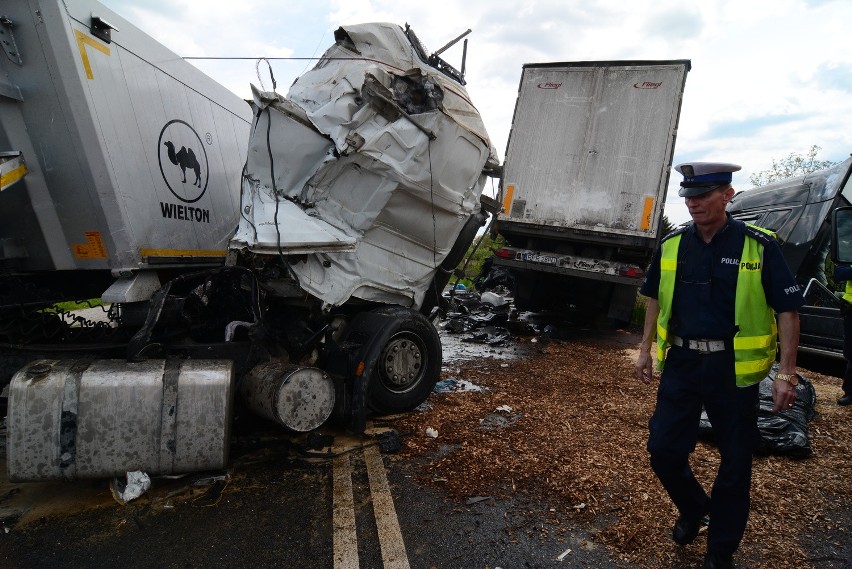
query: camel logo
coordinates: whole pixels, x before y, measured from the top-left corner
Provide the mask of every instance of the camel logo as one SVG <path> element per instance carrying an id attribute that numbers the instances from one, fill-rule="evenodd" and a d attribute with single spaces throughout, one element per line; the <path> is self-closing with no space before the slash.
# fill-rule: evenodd
<path id="1" fill-rule="evenodd" d="M 159 150 L 158 155 L 161 174 L 167 186 L 173 195 L 180 200 L 187 203 L 193 203 L 197 201 L 204 195 L 207 186 L 209 169 L 207 154 L 201 139 L 192 127 L 184 121 L 175 119 L 168 122 L 161 131 L 158 143 Z"/>

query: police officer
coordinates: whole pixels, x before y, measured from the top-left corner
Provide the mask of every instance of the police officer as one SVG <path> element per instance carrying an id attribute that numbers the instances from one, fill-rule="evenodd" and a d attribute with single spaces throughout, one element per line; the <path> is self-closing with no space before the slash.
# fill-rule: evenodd
<path id="1" fill-rule="evenodd" d="M 693 223 L 665 237 L 651 264 L 640 292 L 648 298 L 643 338 L 636 367 L 637 378 L 649 385 L 654 373 L 650 348 L 656 335 L 658 368 L 662 370 L 655 411 L 649 423 L 648 451 L 653 469 L 680 513 L 671 534 L 680 546 L 694 541 L 704 517 L 710 514 L 704 569 L 732 567 L 732 557 L 740 543 L 748 518 L 752 457 L 758 434 L 759 383 L 768 373 L 777 353 L 776 330 L 780 337 L 780 366 L 772 387 L 774 411 L 794 405 L 797 381 L 795 362 L 799 331 L 798 309 L 804 302 L 802 294 L 783 258 L 778 244 L 770 233 L 732 218 L 726 211 L 726 204 L 733 198 L 732 173 L 742 168 L 736 164 L 697 162 L 678 165 L 675 169 L 683 175 L 679 196 L 684 197 Z M 695 448 L 702 405 L 707 412 L 720 455 L 720 466 L 709 496 L 694 476 L 687 458 Z"/>

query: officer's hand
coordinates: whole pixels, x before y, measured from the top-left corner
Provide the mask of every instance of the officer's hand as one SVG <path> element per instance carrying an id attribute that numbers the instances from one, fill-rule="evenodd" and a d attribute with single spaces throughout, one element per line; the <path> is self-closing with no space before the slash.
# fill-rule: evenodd
<path id="1" fill-rule="evenodd" d="M 653 361 L 651 357 L 650 352 L 640 348 L 639 356 L 636 365 L 636 378 L 648 385 L 653 377 Z"/>
<path id="2" fill-rule="evenodd" d="M 787 409 L 792 408 L 797 398 L 796 388 L 789 383 L 778 379 L 774 379 L 772 387 L 772 393 L 774 405 L 772 412 L 776 413 L 783 409 Z"/>

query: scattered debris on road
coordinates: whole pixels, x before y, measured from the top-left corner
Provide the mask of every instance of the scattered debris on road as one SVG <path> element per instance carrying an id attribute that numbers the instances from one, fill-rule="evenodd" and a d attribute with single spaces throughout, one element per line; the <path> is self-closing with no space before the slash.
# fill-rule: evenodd
<path id="1" fill-rule="evenodd" d="M 115 477 L 110 481 L 110 490 L 113 497 L 120 505 L 127 505 L 127 503 L 141 496 L 148 491 L 151 485 L 151 479 L 146 473 L 139 471 L 127 472 L 125 480 Z"/>
<path id="2" fill-rule="evenodd" d="M 615 549 L 614 558 L 651 567 L 694 566 L 700 562 L 707 541 L 702 537 L 683 549 L 673 544 L 669 532 L 677 514 L 649 467 L 646 446 L 648 420 L 654 407 L 656 389 L 634 380 L 635 336 L 621 331 L 611 335 L 567 342 L 554 340 L 526 358 L 511 360 L 507 368 L 501 360 L 481 359 L 460 363 L 453 374 L 484 388 L 480 391 L 434 394 L 427 409 L 395 419 L 394 427 L 401 432 L 423 432 L 426 425 L 442 433 L 440 441 L 422 437 L 406 438 L 402 458 L 423 457 L 422 482 L 441 486 L 451 499 L 462 501 L 484 495 L 550 505 L 557 510 L 536 512 L 545 522 L 535 525 L 542 539 L 563 539 L 561 524 L 568 521 L 596 529 L 596 540 Z M 755 457 L 751 515 L 746 535 L 738 556 L 754 567 L 763 566 L 781 569 L 810 566 L 815 547 L 830 552 L 850 538 L 837 536 L 850 530 L 844 523 L 852 506 L 852 417 L 834 402 L 840 390 L 838 379 L 803 370 L 818 394 L 809 438 L 814 455 L 804 461 L 776 455 Z M 718 467 L 718 454 L 711 444 L 701 441 L 691 461 L 698 477 L 708 486 Z M 492 422 L 494 417 L 507 417 L 494 409 L 510 407 L 512 421 Z"/>

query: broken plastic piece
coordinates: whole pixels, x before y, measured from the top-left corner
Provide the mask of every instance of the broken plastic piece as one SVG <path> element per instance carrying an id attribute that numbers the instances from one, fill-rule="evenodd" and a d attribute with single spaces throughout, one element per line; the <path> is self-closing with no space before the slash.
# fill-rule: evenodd
<path id="1" fill-rule="evenodd" d="M 488 304 L 494 307 L 499 307 L 504 306 L 507 302 L 506 298 L 492 292 L 483 292 L 480 299 L 482 303 Z"/>
<path id="2" fill-rule="evenodd" d="M 448 378 L 438 382 L 433 389 L 433 393 L 449 393 L 459 391 L 482 391 L 482 388 L 468 381 L 455 378 Z"/>
<path id="3" fill-rule="evenodd" d="M 110 484 L 110 489 L 114 498 L 119 504 L 124 505 L 144 494 L 150 488 L 151 484 L 150 477 L 145 473 L 140 471 L 126 472 L 126 481 L 123 481 L 118 478 L 113 478 Z"/>
<path id="4" fill-rule="evenodd" d="M 471 505 L 484 501 L 490 500 L 493 498 L 490 496 L 475 496 L 477 497 L 472 497 L 467 500 L 466 505 Z"/>

